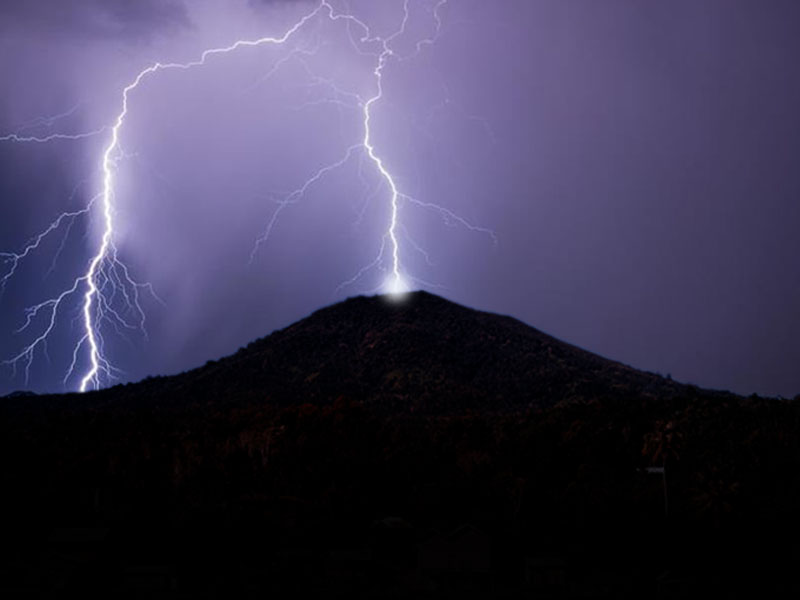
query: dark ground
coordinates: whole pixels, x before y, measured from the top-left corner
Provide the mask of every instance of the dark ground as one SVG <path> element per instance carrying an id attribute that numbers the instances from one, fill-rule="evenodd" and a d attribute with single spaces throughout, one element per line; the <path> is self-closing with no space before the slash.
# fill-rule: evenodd
<path id="1" fill-rule="evenodd" d="M 328 308 L 229 357 L 184 374 L 84 395 L 7 397 L 1 402 L 3 554 L 0 576 L 1 597 L 166 598 L 266 598 L 306 592 L 316 597 L 439 598 L 795 597 L 799 593 L 800 403 L 700 390 L 606 360 L 563 343 L 509 318 L 477 312 L 420 292 L 401 305 L 374 298 L 356 298 Z"/>

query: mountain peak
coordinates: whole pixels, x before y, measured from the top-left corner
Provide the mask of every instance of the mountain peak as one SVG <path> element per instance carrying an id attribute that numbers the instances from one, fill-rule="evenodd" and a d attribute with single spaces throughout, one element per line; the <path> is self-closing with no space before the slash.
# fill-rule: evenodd
<path id="1" fill-rule="evenodd" d="M 196 400 L 219 401 L 329 404 L 342 397 L 366 403 L 377 409 L 393 412 L 453 413 L 468 410 L 483 412 L 505 412 L 547 407 L 562 401 L 589 399 L 609 395 L 674 394 L 679 385 L 652 374 L 644 373 L 564 343 L 513 318 L 471 309 L 425 291 L 415 291 L 398 298 L 390 296 L 357 296 L 321 309 L 294 324 L 255 341 L 230 356 L 177 376 L 146 381 L 148 395 L 188 394 Z M 132 392 L 140 393 L 139 386 L 128 386 Z"/>

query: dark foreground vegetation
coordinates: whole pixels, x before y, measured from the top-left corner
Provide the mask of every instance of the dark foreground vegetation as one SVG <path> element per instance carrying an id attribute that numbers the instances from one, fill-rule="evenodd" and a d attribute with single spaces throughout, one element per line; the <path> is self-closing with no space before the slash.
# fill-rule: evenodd
<path id="1" fill-rule="evenodd" d="M 708 392 L 672 383 L 599 387 L 591 398 L 592 377 L 584 378 L 583 392 L 564 398 L 540 395 L 526 405 L 515 400 L 502 410 L 492 404 L 461 407 L 452 399 L 434 409 L 402 410 L 403 395 L 379 385 L 377 396 L 338 393 L 334 379 L 313 398 L 278 398 L 239 381 L 224 392 L 222 362 L 205 367 L 216 372 L 215 385 L 196 385 L 204 370 L 83 396 L 5 398 L 0 411 L 3 535 L 0 592 L 1 597 L 164 598 L 287 598 L 299 593 L 322 598 L 557 598 L 796 597 L 800 590 L 800 477 L 800 403 Z M 424 378 L 438 367 L 424 363 L 415 377 Z"/>

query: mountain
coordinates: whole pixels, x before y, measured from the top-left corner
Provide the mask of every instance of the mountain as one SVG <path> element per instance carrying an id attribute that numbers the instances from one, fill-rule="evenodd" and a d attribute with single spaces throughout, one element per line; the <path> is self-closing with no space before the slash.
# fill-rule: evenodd
<path id="1" fill-rule="evenodd" d="M 505 412 L 547 407 L 562 401 L 578 401 L 613 395 L 667 396 L 679 393 L 683 386 L 653 374 L 645 373 L 569 345 L 512 318 L 470 309 L 423 291 L 411 293 L 399 301 L 384 296 L 356 297 L 320 310 L 292 325 L 254 342 L 233 355 L 178 376 L 153 379 L 125 390 L 125 395 L 181 396 L 279 403 L 331 403 L 342 397 L 392 412 L 452 413 L 462 411 Z"/>
<path id="2" fill-rule="evenodd" d="M 83 395 L 15 396 L 0 399 L 0 514 L 5 515 L 0 566 L 0 597 L 180 598 L 332 597 L 337 598 L 491 598 L 798 597 L 800 553 L 800 404 L 796 402 L 703 390 L 638 371 L 567 344 L 511 318 L 473 310 L 419 291 L 396 303 L 382 297 L 354 298 L 323 309 L 226 357 L 180 375 L 154 378 Z"/>

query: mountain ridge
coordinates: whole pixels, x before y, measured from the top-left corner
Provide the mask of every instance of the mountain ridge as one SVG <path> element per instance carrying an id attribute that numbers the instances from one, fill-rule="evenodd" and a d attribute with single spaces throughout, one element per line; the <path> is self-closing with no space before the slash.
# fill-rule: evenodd
<path id="1" fill-rule="evenodd" d="M 10 398 L 0 402 L 0 465 L 5 483 L 0 508 L 9 518 L 4 542 L 20 566 L 16 581 L 38 572 L 45 588 L 64 572 L 68 589 L 81 590 L 91 573 L 107 573 L 96 588 L 122 589 L 137 564 L 169 565 L 182 597 L 233 597 L 230 590 L 255 589 L 247 573 L 258 574 L 260 595 L 288 595 L 300 589 L 334 597 L 494 597 L 496 589 L 514 591 L 505 597 L 649 597 L 670 572 L 683 588 L 734 597 L 780 596 L 798 588 L 794 568 L 800 552 L 800 480 L 787 475 L 800 470 L 800 403 L 701 390 L 627 367 L 564 343 L 514 319 L 466 308 L 424 292 L 393 305 L 381 297 L 353 298 L 325 308 L 226 357 L 180 375 L 159 377 L 85 394 Z M 63 571 L 52 570 L 52 558 L 62 556 L 64 533 L 78 526 L 103 538 L 89 562 L 63 562 Z M 462 563 L 457 545 L 442 545 L 438 532 L 477 531 L 469 543 L 481 561 Z M 536 587 L 535 570 L 555 564 L 559 572 L 539 580 L 556 584 Z M 355 551 L 356 560 L 341 562 L 342 550 Z M 439 560 L 429 552 L 432 544 L 445 554 Z"/>
<path id="2" fill-rule="evenodd" d="M 610 395 L 663 397 L 680 393 L 686 385 L 613 361 L 560 340 L 510 316 L 475 310 L 424 291 L 408 293 L 401 301 L 387 296 L 357 296 L 314 311 L 311 315 L 248 344 L 232 354 L 177 375 L 154 377 L 101 392 L 122 395 L 172 397 L 186 395 L 206 399 L 235 398 L 239 401 L 264 401 L 286 404 L 306 402 L 328 404 L 341 397 L 370 404 L 385 410 L 442 413 L 464 410 L 484 412 L 505 412 L 548 407 L 563 401 L 580 401 Z"/>

